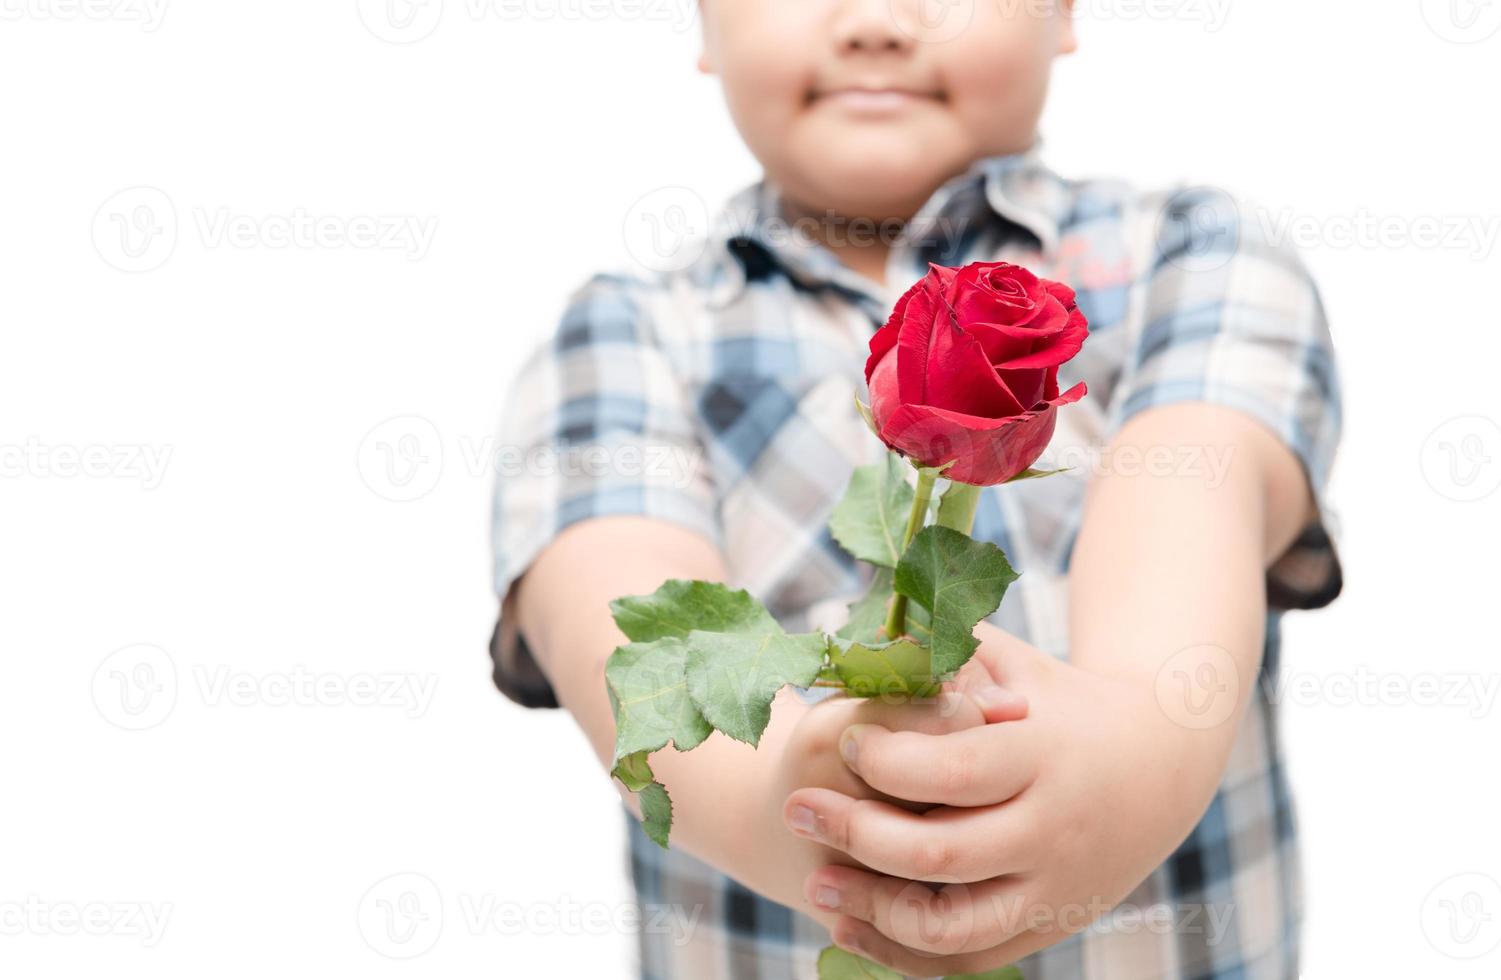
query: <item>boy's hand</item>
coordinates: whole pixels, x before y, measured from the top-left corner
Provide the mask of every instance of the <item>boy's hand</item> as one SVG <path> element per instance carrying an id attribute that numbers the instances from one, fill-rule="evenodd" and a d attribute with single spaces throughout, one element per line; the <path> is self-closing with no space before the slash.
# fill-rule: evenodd
<path id="1" fill-rule="evenodd" d="M 808 876 L 803 897 L 821 912 L 838 914 L 832 930 L 836 944 L 909 974 L 921 976 L 978 972 L 1002 966 L 1079 931 L 1126 896 L 1189 832 L 1213 794 L 1219 770 L 1189 745 L 1197 733 L 1175 725 L 1158 705 L 1150 685 L 1091 674 L 1070 666 L 987 624 L 981 624 L 982 645 L 974 658 L 994 680 L 1026 696 L 1031 712 L 1016 724 L 990 724 L 937 734 L 893 730 L 868 722 L 843 733 L 840 746 L 852 770 L 875 791 L 888 797 L 939 805 L 921 814 L 838 788 L 805 788 L 787 802 L 789 826 L 839 853 L 841 858 Z"/>
<path id="2" fill-rule="evenodd" d="M 759 778 L 755 798 L 766 807 L 765 818 L 750 824 L 766 828 L 765 839 L 747 845 L 761 845 L 780 867 L 779 882 L 759 881 L 759 891 L 794 908 L 802 904 L 803 885 L 810 871 L 826 864 L 852 864 L 850 856 L 802 835 L 788 834 L 788 821 L 795 826 L 808 816 L 785 806 L 790 795 L 810 787 L 826 790 L 842 798 L 878 800 L 890 805 L 926 810 L 927 804 L 905 802 L 882 793 L 852 773 L 838 754 L 842 734 L 854 725 L 877 726 L 886 731 L 911 733 L 928 737 L 955 733 L 985 725 L 988 712 L 967 692 L 982 674 L 988 687 L 989 675 L 972 671 L 947 685 L 939 696 L 913 702 L 835 697 L 811 705 L 795 704 L 778 705 L 773 715 L 785 711 L 796 717 L 772 752 L 764 739 L 759 755 L 769 763 Z M 991 720 L 1026 717 L 1026 700 L 1000 692 L 1004 703 L 990 710 Z M 836 916 L 814 914 L 827 925 L 833 925 Z M 778 697 L 795 703 L 798 699 L 790 690 Z"/>
<path id="3" fill-rule="evenodd" d="M 1135 888 L 1190 833 L 1219 786 L 1260 667 L 1266 636 L 1266 570 L 1317 514 L 1312 490 L 1293 450 L 1270 429 L 1237 409 L 1187 400 L 1153 407 L 1135 415 L 1112 437 L 1108 451 L 1215 446 L 1234 462 L 1216 477 L 1191 467 L 1166 473 L 1111 469 L 1092 478 L 1069 566 L 1069 663 L 1057 661 L 1016 638 L 982 623 L 977 661 L 1031 703 L 1027 719 L 931 738 L 857 730 L 854 771 L 884 792 L 944 804 L 921 815 L 833 791 L 805 789 L 789 801 L 819 813 L 826 842 L 871 867 L 873 872 L 827 866 L 810 875 L 805 894 L 810 902 L 838 895 L 835 941 L 910 974 L 978 973 L 1011 962 L 1080 930 Z M 1167 701 L 1157 702 L 1159 674 L 1190 649 L 1219 651 L 1218 680 L 1233 693 L 1213 725 L 1198 728 Z M 1150 569 L 1152 574 L 1122 575 L 1121 569 Z M 920 881 L 944 882 L 935 892 Z"/>

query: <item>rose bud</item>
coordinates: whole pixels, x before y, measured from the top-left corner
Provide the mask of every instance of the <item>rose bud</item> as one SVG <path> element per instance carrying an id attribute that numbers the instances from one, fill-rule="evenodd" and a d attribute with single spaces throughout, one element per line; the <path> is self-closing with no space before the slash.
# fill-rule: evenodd
<path id="1" fill-rule="evenodd" d="M 1077 309 L 1074 291 L 1064 284 L 1039 278 L 1020 266 L 1002 262 L 981 262 L 955 269 L 935 265 L 899 299 L 887 323 L 873 335 L 865 371 L 877 433 L 885 444 L 924 468 L 954 462 L 942 475 L 953 481 L 979 486 L 1001 484 L 1028 469 L 1046 449 L 1054 431 L 1058 406 L 1078 401 L 1088 390 L 1082 381 L 1060 395 L 1057 380 L 1058 367 L 1079 352 L 1089 332 L 1085 316 Z"/>

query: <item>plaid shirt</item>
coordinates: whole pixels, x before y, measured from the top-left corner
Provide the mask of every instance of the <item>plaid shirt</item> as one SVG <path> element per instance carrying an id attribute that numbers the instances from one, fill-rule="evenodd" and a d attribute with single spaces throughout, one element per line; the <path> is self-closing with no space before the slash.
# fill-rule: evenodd
<path id="1" fill-rule="evenodd" d="M 789 232 L 772 182 L 755 183 L 730 200 L 695 258 L 678 271 L 641 276 L 598 274 L 575 292 L 556 332 L 530 353 L 509 394 L 501 445 L 552 454 L 559 464 L 497 482 L 494 500 L 495 587 L 502 598 L 544 545 L 573 522 L 608 514 L 642 514 L 697 530 L 718 543 L 735 586 L 748 588 L 791 630 L 835 629 L 872 574 L 835 544 L 825 524 L 854 467 L 879 460 L 885 451 L 855 413 L 868 343 L 902 290 L 928 267 L 1005 259 L 1072 285 L 1092 328 L 1088 344 L 1060 370 L 1060 386 L 1088 381 L 1088 396 L 1059 412 L 1056 436 L 1039 465 L 1074 465 L 1067 474 L 983 490 L 972 536 L 997 543 L 1022 573 L 990 621 L 1055 656 L 1067 657 L 1067 575 L 1088 477 L 1114 433 L 1137 412 L 1164 403 L 1196 399 L 1233 407 L 1262 422 L 1298 456 L 1314 489 L 1319 516 L 1266 574 L 1268 613 L 1263 670 L 1217 795 L 1190 837 L 1122 904 L 1136 919 L 1107 914 L 1084 932 L 1018 963 L 1027 980 L 1295 977 L 1301 912 L 1300 874 L 1293 815 L 1273 704 L 1283 609 L 1325 606 L 1341 591 L 1341 573 L 1325 489 L 1341 427 L 1339 382 L 1332 344 L 1315 286 L 1299 260 L 1221 191 L 1188 187 L 1150 193 L 1112 182 L 1067 181 L 1048 170 L 1034 152 L 982 160 L 941 187 L 912 220 L 889 255 L 886 289 L 843 266 L 828 249 Z M 681 851 L 658 849 L 628 818 L 633 878 L 640 903 L 703 911 L 690 938 L 641 932 L 641 976 L 651 978 L 811 978 L 828 933 L 803 914 L 761 897 Z M 496 683 L 511 698 L 534 707 L 557 703 L 503 605 L 492 644 Z"/>

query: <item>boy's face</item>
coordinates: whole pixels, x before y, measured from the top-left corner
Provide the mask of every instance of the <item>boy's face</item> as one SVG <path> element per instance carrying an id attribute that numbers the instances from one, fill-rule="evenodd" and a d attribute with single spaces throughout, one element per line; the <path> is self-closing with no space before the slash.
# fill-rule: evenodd
<path id="1" fill-rule="evenodd" d="M 702 0 L 704 45 L 699 68 L 720 76 L 732 117 L 754 155 L 794 202 L 820 216 L 829 207 L 844 217 L 908 218 L 940 184 L 982 157 L 1025 150 L 1034 142 L 1054 56 L 1074 50 L 1070 0 Z"/>

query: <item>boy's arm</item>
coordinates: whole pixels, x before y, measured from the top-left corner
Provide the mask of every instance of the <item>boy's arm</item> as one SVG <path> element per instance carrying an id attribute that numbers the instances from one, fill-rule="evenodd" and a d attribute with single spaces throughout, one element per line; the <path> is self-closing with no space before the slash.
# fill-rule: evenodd
<path id="1" fill-rule="evenodd" d="M 771 720 L 757 749 L 716 734 L 688 754 L 666 749 L 652 755 L 652 768 L 673 799 L 672 847 L 687 850 L 750 887 L 783 903 L 799 904 L 802 884 L 809 871 L 840 856 L 789 834 L 781 819 L 783 801 L 795 788 L 811 785 L 834 787 L 855 795 L 871 794 L 843 765 L 836 751 L 839 734 L 851 723 L 867 721 L 934 732 L 981 724 L 982 712 L 971 699 L 908 707 L 842 700 L 810 706 L 784 690 L 774 703 Z M 512 615 L 563 707 L 572 713 L 606 769 L 613 757 L 615 725 L 605 686 L 605 664 L 614 648 L 627 640 L 610 617 L 609 600 L 625 595 L 650 593 L 670 577 L 725 581 L 725 563 L 709 539 L 670 522 L 638 516 L 609 516 L 577 522 L 563 531 L 541 552 L 507 595 L 507 615 Z M 639 817 L 637 801 L 617 783 L 616 787 Z"/>
<path id="2" fill-rule="evenodd" d="M 1240 412 L 1207 403 L 1181 403 L 1145 410 L 1122 427 L 1111 447 L 1211 446 L 1231 454 L 1226 473 L 1104 473 L 1092 483 L 1071 567 L 1071 661 L 1065 664 L 998 630 L 983 631 L 979 656 L 1002 683 L 1028 696 L 1032 714 L 1021 722 L 931 738 L 864 727 L 851 732 L 856 770 L 874 789 L 905 799 L 947 804 L 920 816 L 824 790 L 806 790 L 794 799 L 819 811 L 830 831 L 826 841 L 883 874 L 827 866 L 808 878 L 805 895 L 840 895 L 836 941 L 915 975 L 976 972 L 1010 962 L 1077 931 L 1124 897 L 1184 839 L 1202 815 L 1218 786 L 1260 667 L 1265 628 L 1265 570 L 1313 516 L 1314 501 L 1297 458 L 1267 429 Z M 911 885 L 914 879 L 956 882 L 935 898 Z M 910 848 L 878 854 L 868 844 L 874 840 L 913 840 Z"/>
<path id="3" fill-rule="evenodd" d="M 613 516 L 580 522 L 564 530 L 538 557 L 513 589 L 517 624 L 563 707 L 570 712 L 607 769 L 613 757 L 615 726 L 606 688 L 605 666 L 612 649 L 627 640 L 612 621 L 608 603 L 619 596 L 650 593 L 670 577 L 725 581 L 725 564 L 713 544 L 701 535 L 667 522 L 643 517 Z M 658 752 L 651 761 L 658 778 L 668 787 L 674 803 L 673 842 L 724 868 L 726 841 L 746 841 L 754 816 L 748 807 L 722 805 L 738 797 L 757 761 L 754 749 L 726 738 L 712 738 L 691 753 Z M 762 743 L 769 748 L 778 744 L 801 704 L 779 702 Z M 617 783 L 616 788 L 638 814 L 636 799 Z"/>

